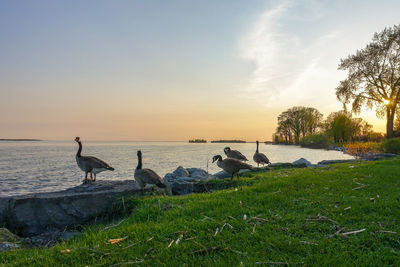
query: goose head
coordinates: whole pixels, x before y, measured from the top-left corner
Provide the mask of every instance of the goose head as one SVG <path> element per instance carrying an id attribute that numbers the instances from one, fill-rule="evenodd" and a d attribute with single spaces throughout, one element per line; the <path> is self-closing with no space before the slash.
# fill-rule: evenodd
<path id="1" fill-rule="evenodd" d="M 256 144 L 259 145 L 259 141 L 256 141 Z"/>
<path id="2" fill-rule="evenodd" d="M 213 157 L 213 163 L 218 160 L 218 161 L 222 161 L 222 157 L 219 155 L 217 155 Z"/>
<path id="3" fill-rule="evenodd" d="M 137 156 L 140 157 L 142 156 L 142 154 L 141 150 L 138 150 L 137 152 Z"/>
<path id="4" fill-rule="evenodd" d="M 231 150 L 230 147 L 225 147 L 224 150 L 224 151 L 226 155 L 228 151 L 229 152 Z"/>
<path id="5" fill-rule="evenodd" d="M 79 143 L 80 141 L 80 137 L 76 137 L 74 140 L 74 141 Z"/>

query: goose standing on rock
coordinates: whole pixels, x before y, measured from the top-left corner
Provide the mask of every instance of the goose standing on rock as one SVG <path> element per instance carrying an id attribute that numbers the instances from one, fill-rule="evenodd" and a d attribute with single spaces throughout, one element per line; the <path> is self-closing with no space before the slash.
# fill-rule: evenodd
<path id="1" fill-rule="evenodd" d="M 237 159 L 243 161 L 248 161 L 248 160 L 242 153 L 237 150 L 231 150 L 230 147 L 226 147 L 225 146 L 224 151 L 228 158 L 232 158 Z"/>
<path id="2" fill-rule="evenodd" d="M 97 174 L 103 171 L 108 170 L 114 171 L 114 169 L 105 162 L 95 157 L 89 156 L 82 156 L 81 154 L 82 148 L 82 144 L 80 138 L 81 137 L 76 137 L 74 141 L 75 141 L 79 144 L 79 148 L 76 155 L 76 159 L 78 166 L 81 170 L 85 172 L 85 178 L 84 182 L 86 182 L 88 173 L 90 173 L 90 177 L 92 181 L 96 181 L 96 174 Z M 93 173 L 94 175 L 94 180 L 93 177 Z"/>
<path id="3" fill-rule="evenodd" d="M 138 164 L 134 174 L 135 179 L 141 188 L 143 188 L 148 184 L 155 184 L 157 187 L 162 188 L 166 188 L 166 186 L 163 182 L 163 180 L 157 173 L 150 169 L 145 168 L 144 170 L 142 167 L 142 153 L 139 149 L 139 151 L 137 151 L 138 160 Z"/>
<path id="4" fill-rule="evenodd" d="M 257 147 L 256 151 L 253 156 L 253 160 L 257 163 L 257 166 L 259 166 L 259 164 L 265 165 L 263 164 L 269 164 L 270 162 L 266 155 L 262 153 L 259 152 L 259 141 L 256 141 Z"/>
<path id="5" fill-rule="evenodd" d="M 252 170 L 253 168 L 252 166 L 237 159 L 233 158 L 227 158 L 223 160 L 221 156 L 217 155 L 213 157 L 213 164 L 216 160 L 218 166 L 231 175 L 231 180 L 232 180 L 234 175 L 240 171 L 242 169 L 247 169 Z"/>

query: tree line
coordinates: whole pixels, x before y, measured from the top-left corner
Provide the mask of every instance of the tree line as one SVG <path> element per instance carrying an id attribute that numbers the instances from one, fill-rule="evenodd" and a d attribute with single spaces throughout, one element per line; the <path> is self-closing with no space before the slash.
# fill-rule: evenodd
<path id="1" fill-rule="evenodd" d="M 299 144 L 302 138 L 308 136 L 317 134 L 324 135 L 335 143 L 349 142 L 354 141 L 379 141 L 384 138 L 384 134 L 374 132 L 371 125 L 361 118 L 354 118 L 350 112 L 344 111 L 333 112 L 323 121 L 323 114 L 316 109 L 311 107 L 295 106 L 281 113 L 278 117 L 278 125 L 272 139 L 275 143 L 294 144 Z"/>

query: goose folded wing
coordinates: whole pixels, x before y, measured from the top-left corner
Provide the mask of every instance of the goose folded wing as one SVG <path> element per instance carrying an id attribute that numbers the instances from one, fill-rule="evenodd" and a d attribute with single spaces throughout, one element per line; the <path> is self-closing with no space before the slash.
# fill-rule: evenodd
<path id="1" fill-rule="evenodd" d="M 88 156 L 86 157 L 90 164 L 92 168 L 98 168 L 113 169 L 112 167 L 105 162 L 95 157 L 91 156 Z"/>
<path id="2" fill-rule="evenodd" d="M 146 183 L 151 184 L 162 184 L 163 182 L 162 178 L 155 172 L 153 170 L 149 169 L 142 169 L 142 174 L 145 179 L 146 179 Z"/>

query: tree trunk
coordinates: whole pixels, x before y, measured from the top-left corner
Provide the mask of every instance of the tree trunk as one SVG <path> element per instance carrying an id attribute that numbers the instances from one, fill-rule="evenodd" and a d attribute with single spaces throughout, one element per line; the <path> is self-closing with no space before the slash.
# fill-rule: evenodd
<path id="1" fill-rule="evenodd" d="M 386 138 L 389 139 L 394 137 L 393 126 L 394 119 L 395 109 L 390 107 L 387 107 L 387 115 L 386 132 L 387 130 Z"/>

